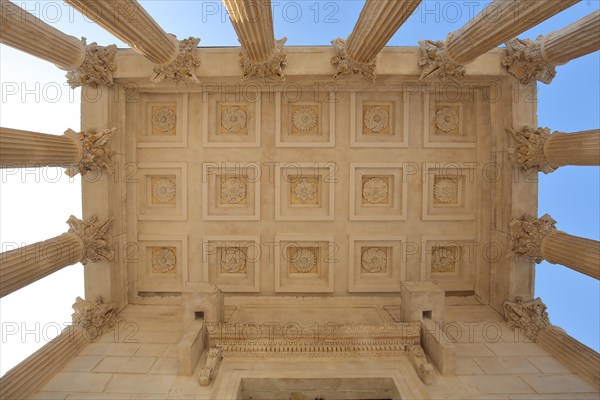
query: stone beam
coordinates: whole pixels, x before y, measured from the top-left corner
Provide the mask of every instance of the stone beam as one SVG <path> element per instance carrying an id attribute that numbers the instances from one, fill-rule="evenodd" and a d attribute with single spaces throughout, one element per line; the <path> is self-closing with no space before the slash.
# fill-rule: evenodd
<path id="1" fill-rule="evenodd" d="M 535 1 L 513 0 L 494 0 L 464 26 L 458 30 L 448 34 L 445 41 L 438 41 L 424 40 L 419 42 L 423 55 L 418 64 L 423 68 L 420 80 L 432 79 L 449 80 L 456 81 L 462 79 L 465 73 L 465 65 L 501 44 L 547 19 L 578 2 L 580 0 L 539 0 Z"/>

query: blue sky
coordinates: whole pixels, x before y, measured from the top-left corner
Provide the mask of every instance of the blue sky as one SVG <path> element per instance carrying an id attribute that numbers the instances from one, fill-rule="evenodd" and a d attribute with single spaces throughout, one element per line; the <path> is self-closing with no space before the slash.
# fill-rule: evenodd
<path id="1" fill-rule="evenodd" d="M 0 44 L 0 77 L 2 81 L 2 108 L 0 122 L 1 126 L 60 134 L 67 128 L 79 129 L 79 90 L 72 91 L 65 86 L 64 72 L 47 63 Z M 81 216 L 81 190 L 79 178 L 68 180 L 64 176 L 55 182 L 49 169 L 36 174 L 13 176 L 3 175 L 0 185 L 0 242 L 5 243 L 31 243 L 61 234 L 67 228 L 65 222 L 70 214 Z M 600 128 L 600 54 L 596 52 L 559 67 L 557 76 L 551 85 L 539 84 L 538 107 L 539 125 L 566 132 Z M 536 295 L 541 297 L 548 306 L 551 320 L 588 346 L 599 349 L 600 315 L 599 282 L 563 267 L 544 263 L 536 267 Z M 550 213 L 558 222 L 558 228 L 575 235 L 598 240 L 600 233 L 600 167 L 566 167 L 546 176 L 540 175 L 539 214 Z M 287 45 L 330 45 L 331 39 L 348 36 L 354 26 L 364 1 L 272 1 L 276 38 L 287 36 Z M 71 306 L 76 296 L 83 296 L 82 268 L 77 264 L 0 300 L 0 315 L 3 321 L 53 322 L 70 320 Z M 140 2 L 165 30 L 182 38 L 190 36 L 201 37 L 201 46 L 238 46 L 237 38 L 220 1 L 154 1 Z M 447 33 L 459 28 L 490 2 L 484 1 L 424 1 L 405 25 L 401 27 L 388 44 L 392 46 L 415 46 L 420 39 L 444 39 Z M 124 44 L 62 2 L 14 1 L 66 33 L 78 37 L 83 36 L 102 45 L 115 43 L 122 48 Z M 582 1 L 576 5 L 519 36 L 532 38 L 559 29 L 596 10 L 600 5 L 599 1 Z M 35 346 L 16 351 L 9 361 L 4 345 L 1 373 L 32 351 Z M 16 86 L 19 93 L 7 96 L 7 90 Z M 34 91 L 27 95 L 22 88 Z"/>

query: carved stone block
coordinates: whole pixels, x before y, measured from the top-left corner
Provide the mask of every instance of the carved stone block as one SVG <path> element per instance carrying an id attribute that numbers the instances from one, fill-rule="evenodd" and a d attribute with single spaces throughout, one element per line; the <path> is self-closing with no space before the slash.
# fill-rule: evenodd
<path id="1" fill-rule="evenodd" d="M 189 94 L 185 93 L 174 94 L 152 93 L 144 93 L 135 88 L 130 88 L 126 86 L 124 90 L 127 113 L 133 118 L 141 119 L 135 126 L 138 148 L 168 148 L 187 147 L 188 121 L 188 110 Z"/>
<path id="2" fill-rule="evenodd" d="M 275 92 L 275 138 L 277 147 L 335 147 L 335 109 L 336 101 L 334 92 L 319 92 L 314 90 L 306 90 L 302 89 L 299 93 L 292 95 L 287 92 Z"/>
<path id="3" fill-rule="evenodd" d="M 203 236 L 202 256 L 204 279 L 216 285 L 224 292 L 258 292 L 260 288 L 260 269 L 261 253 L 259 236 Z"/>
<path id="4" fill-rule="evenodd" d="M 203 116 L 200 125 L 203 147 L 216 148 L 233 147 L 252 148 L 261 146 L 261 117 L 262 93 L 244 89 L 243 94 L 224 91 L 208 92 L 193 98 L 193 106 L 202 111 Z"/>
<path id="5" fill-rule="evenodd" d="M 136 262 L 137 268 L 137 276 L 136 283 L 138 291 L 155 292 L 167 292 L 180 291 L 185 283 L 188 279 L 187 240 L 187 236 L 173 236 L 165 235 L 161 236 L 151 235 L 140 235 L 138 243 L 137 252 L 126 255 L 130 262 Z"/>
<path id="6" fill-rule="evenodd" d="M 137 175 L 131 179 L 137 186 L 138 199 L 139 205 L 138 218 L 141 220 L 183 220 L 187 219 L 187 165 L 182 163 L 154 163 L 150 164 L 142 163 L 137 166 Z"/>
<path id="7" fill-rule="evenodd" d="M 477 140 L 477 133 L 483 129 L 484 119 L 477 107 L 478 100 L 491 97 L 491 88 L 484 89 L 460 90 L 437 93 L 424 93 L 423 118 L 424 123 L 423 130 L 423 145 L 427 148 L 475 148 Z"/>
<path id="8" fill-rule="evenodd" d="M 400 92 L 389 93 L 381 92 L 376 93 L 366 92 L 352 92 L 350 102 L 350 143 L 351 147 L 408 147 L 409 97 Z"/>
<path id="9" fill-rule="evenodd" d="M 475 220 L 476 197 L 476 184 L 479 177 L 474 163 L 426 163 L 423 169 L 423 197 L 422 220 Z"/>
<path id="10" fill-rule="evenodd" d="M 403 165 L 399 163 L 350 163 L 350 220 L 403 220 L 407 219 L 408 185 L 408 180 Z"/>
<path id="11" fill-rule="evenodd" d="M 478 257 L 481 253 L 482 249 L 478 244 L 474 237 L 463 235 L 441 235 L 437 236 L 423 236 L 421 240 L 421 273 L 420 275 L 422 280 L 433 280 L 439 282 L 440 286 L 447 290 L 472 290 L 474 283 L 474 269 L 478 262 Z"/>

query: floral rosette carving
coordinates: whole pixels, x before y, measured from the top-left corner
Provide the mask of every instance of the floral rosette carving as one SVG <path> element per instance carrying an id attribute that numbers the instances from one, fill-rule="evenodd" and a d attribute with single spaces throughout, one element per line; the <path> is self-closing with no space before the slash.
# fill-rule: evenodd
<path id="1" fill-rule="evenodd" d="M 389 123 L 389 114 L 386 108 L 379 106 L 375 106 L 369 108 L 365 114 L 363 120 L 365 127 L 372 131 L 376 133 L 380 132 L 388 127 Z"/>
<path id="2" fill-rule="evenodd" d="M 247 187 L 245 183 L 239 178 L 228 178 L 221 184 L 221 197 L 229 204 L 237 204 L 241 202 L 246 196 L 247 191 Z"/>
<path id="3" fill-rule="evenodd" d="M 371 273 L 385 272 L 387 263 L 387 254 L 383 249 L 379 248 L 370 248 L 362 253 L 361 261 L 361 265 L 364 270 Z"/>
<path id="4" fill-rule="evenodd" d="M 459 120 L 459 116 L 455 109 L 449 107 L 445 107 L 437 110 L 435 120 L 437 128 L 442 131 L 446 133 L 452 131 L 458 127 Z"/>
<path id="5" fill-rule="evenodd" d="M 380 204 L 387 199 L 388 195 L 389 187 L 387 183 L 381 178 L 376 177 L 369 179 L 364 183 L 362 191 L 363 198 L 365 198 L 369 203 L 374 204 Z"/>
<path id="6" fill-rule="evenodd" d="M 240 131 L 246 127 L 247 123 L 247 115 L 245 111 L 239 107 L 230 107 L 225 109 L 222 113 L 221 119 L 221 123 L 224 129 L 231 132 L 236 133 Z"/>
<path id="7" fill-rule="evenodd" d="M 432 257 L 432 271 L 437 272 L 446 272 L 454 269 L 457 261 L 457 255 L 455 250 L 451 248 L 445 247 L 438 247 L 433 250 Z"/>
<path id="8" fill-rule="evenodd" d="M 458 186 L 456 181 L 451 179 L 440 179 L 435 183 L 434 188 L 434 195 L 435 199 L 441 203 L 448 204 L 456 202 L 458 197 Z"/>
<path id="9" fill-rule="evenodd" d="M 152 188 L 152 193 L 153 197 L 157 202 L 166 204 L 171 202 L 175 199 L 176 193 L 176 186 L 172 179 L 164 177 L 157 180 L 154 184 Z"/>
<path id="10" fill-rule="evenodd" d="M 293 256 L 291 260 L 291 267 L 293 272 L 302 273 L 307 273 L 313 271 L 316 266 L 316 262 L 315 251 L 310 249 L 298 249 Z"/>
<path id="11" fill-rule="evenodd" d="M 294 194 L 296 198 L 304 202 L 312 200 L 317 191 L 314 184 L 306 179 L 302 179 L 294 186 Z"/>
<path id="12" fill-rule="evenodd" d="M 152 121 L 154 127 L 161 132 L 165 133 L 170 131 L 175 128 L 177 118 L 176 114 L 173 110 L 166 107 L 161 107 L 153 114 Z"/>
<path id="13" fill-rule="evenodd" d="M 317 113 L 312 109 L 308 107 L 299 107 L 293 114 L 292 122 L 295 128 L 301 131 L 305 131 L 307 132 L 314 129 L 317 125 L 318 117 Z"/>
<path id="14" fill-rule="evenodd" d="M 152 265 L 153 271 L 162 273 L 166 273 L 170 272 L 174 270 L 176 265 L 176 255 L 174 251 L 170 249 L 166 248 L 161 248 L 157 249 L 154 249 L 152 253 Z"/>
<path id="15" fill-rule="evenodd" d="M 246 272 L 246 256 L 243 250 L 239 248 L 224 248 L 221 253 L 221 269 L 229 273 L 242 273 Z"/>

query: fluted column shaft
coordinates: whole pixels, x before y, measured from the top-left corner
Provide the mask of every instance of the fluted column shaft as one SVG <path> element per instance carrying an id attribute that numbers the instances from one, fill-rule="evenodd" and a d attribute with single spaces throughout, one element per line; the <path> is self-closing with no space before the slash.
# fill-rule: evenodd
<path id="1" fill-rule="evenodd" d="M 275 51 L 275 43 L 271 5 L 270 0 L 223 0 L 229 14 L 234 29 L 243 48 L 247 51 L 248 57 L 254 63 L 262 63 L 270 59 Z"/>
<path id="2" fill-rule="evenodd" d="M 372 61 L 388 42 L 399 28 L 413 12 L 422 0 L 405 1 L 389 0 L 367 0 L 362 10 L 359 18 L 352 32 L 346 42 L 346 51 L 349 58 L 358 63 L 366 63 Z"/>
<path id="3" fill-rule="evenodd" d="M 538 343 L 550 353 L 575 371 L 579 374 L 585 377 L 598 387 L 600 386 L 600 356 L 597 352 L 581 343 L 569 335 L 561 328 L 551 325 L 542 330 L 538 337 Z"/>
<path id="4" fill-rule="evenodd" d="M 587 275 L 596 279 L 600 279 L 600 242 L 570 235 L 560 231 L 554 231 L 545 236 L 541 243 L 541 253 L 543 258 L 550 263 L 555 264 L 560 264 Z"/>
<path id="5" fill-rule="evenodd" d="M 45 60 L 53 63 L 63 70 L 74 70 L 82 65 L 85 55 L 85 46 L 79 39 L 61 32 L 8 0 L 0 0 L 0 42 Z"/>
<path id="6" fill-rule="evenodd" d="M 481 55 L 565 9 L 578 2 L 580 0 L 538 0 L 534 1 L 512 0 L 495 0 L 460 29 L 449 34 L 445 44 L 448 58 L 455 63 L 464 65 L 469 63 Z"/>
<path id="7" fill-rule="evenodd" d="M 593 52 L 600 49 L 600 9 L 560 30 L 551 33 L 544 37 L 541 44 L 541 50 L 545 59 L 549 64 L 556 65 L 564 64 L 571 60 Z"/>
<path id="8" fill-rule="evenodd" d="M 63 135 L 59 136 L 6 128 L 0 128 L 0 167 L 35 167 L 51 165 L 56 165 L 65 167 L 77 165 L 81 159 L 82 151 L 80 144 L 74 137 Z"/>
<path id="9" fill-rule="evenodd" d="M 543 150 L 548 163 L 554 166 L 576 165 L 587 166 L 596 166 L 600 165 L 600 129 L 570 133 L 555 132 L 546 140 Z"/>
<path id="10" fill-rule="evenodd" d="M 81 239 L 75 233 L 66 233 L 57 237 L 9 251 L 0 254 L 0 297 L 3 297 L 42 278 L 67 266 L 77 263 L 83 257 L 84 245 Z"/>
<path id="11" fill-rule="evenodd" d="M 136 0 L 66 0 L 67 3 L 117 37 L 154 63 L 164 65 L 172 63 L 177 57 L 179 50 L 179 44 L 175 37 L 166 33 L 154 20 Z"/>

